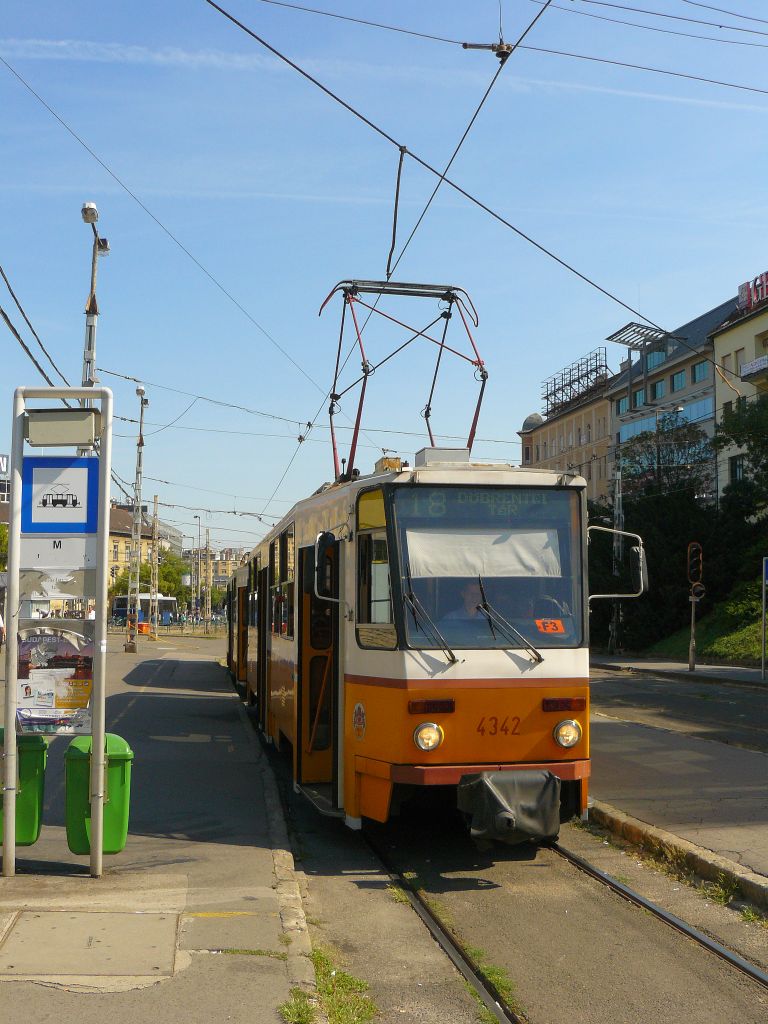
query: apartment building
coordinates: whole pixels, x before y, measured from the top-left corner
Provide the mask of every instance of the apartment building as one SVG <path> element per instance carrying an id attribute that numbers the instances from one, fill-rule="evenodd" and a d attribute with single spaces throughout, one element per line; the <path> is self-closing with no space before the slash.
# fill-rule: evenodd
<path id="1" fill-rule="evenodd" d="M 725 320 L 712 331 L 713 353 L 718 369 L 715 381 L 715 396 L 716 418 L 720 420 L 724 412 L 736 407 L 737 403 L 746 403 L 756 400 L 757 394 L 768 394 L 768 271 L 740 286 L 736 307 Z M 730 448 L 718 454 L 718 479 L 719 493 L 726 485 L 742 480 L 745 471 L 743 450 L 736 448 Z"/>
<path id="2" fill-rule="evenodd" d="M 711 333 L 736 310 L 736 298 L 732 298 L 670 332 L 664 332 L 644 324 L 629 323 L 606 339 L 627 347 L 627 357 L 621 364 L 619 373 L 613 378 L 607 391 L 611 404 L 611 429 L 613 437 L 611 474 L 615 469 L 615 459 L 623 445 L 641 433 L 656 432 L 673 423 L 691 423 L 701 428 L 711 438 L 715 427 L 715 379 Z M 714 496 L 714 465 L 712 475 Z"/>
<path id="3" fill-rule="evenodd" d="M 608 497 L 608 458 L 611 441 L 611 405 L 606 393 L 612 375 L 607 365 L 605 348 L 599 348 L 542 382 L 542 413 L 532 413 L 527 417 L 518 433 L 522 443 L 522 466 L 568 472 L 584 476 L 587 482 L 587 496 L 591 501 Z"/>

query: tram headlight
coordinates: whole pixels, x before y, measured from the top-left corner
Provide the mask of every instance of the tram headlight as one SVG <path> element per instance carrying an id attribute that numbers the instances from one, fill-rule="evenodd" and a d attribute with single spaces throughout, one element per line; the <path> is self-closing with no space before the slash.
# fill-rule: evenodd
<path id="1" fill-rule="evenodd" d="M 574 720 L 566 720 L 559 723 L 553 731 L 553 735 L 556 742 L 561 746 L 566 748 L 570 748 L 576 745 L 580 740 L 582 736 L 582 729 L 578 722 Z"/>
<path id="2" fill-rule="evenodd" d="M 419 725 L 415 730 L 413 736 L 414 741 L 418 748 L 424 751 L 430 751 L 436 749 L 442 742 L 444 738 L 444 733 L 441 727 L 434 723 L 425 722 Z"/>

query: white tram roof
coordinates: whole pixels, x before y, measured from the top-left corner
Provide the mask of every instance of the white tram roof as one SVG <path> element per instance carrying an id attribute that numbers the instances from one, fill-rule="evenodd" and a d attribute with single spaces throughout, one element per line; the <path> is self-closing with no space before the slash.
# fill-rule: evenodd
<path id="1" fill-rule="evenodd" d="M 385 457 L 378 460 L 373 473 L 356 476 L 352 480 L 325 483 L 311 495 L 297 502 L 251 551 L 249 559 L 256 550 L 276 537 L 300 514 L 338 504 L 345 518 L 350 506 L 354 504 L 358 492 L 378 483 L 466 484 L 469 476 L 473 485 L 566 486 L 586 489 L 586 481 L 582 476 L 566 472 L 515 466 L 505 463 L 471 461 L 468 449 L 442 448 L 424 448 L 416 453 L 413 467 L 397 458 Z M 247 571 L 247 564 L 235 573 L 243 570 Z"/>

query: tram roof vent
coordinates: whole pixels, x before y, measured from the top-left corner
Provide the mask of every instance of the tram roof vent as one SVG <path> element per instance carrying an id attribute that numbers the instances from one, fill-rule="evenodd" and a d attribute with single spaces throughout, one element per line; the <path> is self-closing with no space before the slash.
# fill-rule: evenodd
<path id="1" fill-rule="evenodd" d="M 383 473 L 391 471 L 401 471 L 402 467 L 402 460 L 398 457 L 384 456 L 376 461 L 374 469 L 375 473 Z"/>
<path id="2" fill-rule="evenodd" d="M 468 448 L 429 447 L 420 450 L 415 454 L 414 467 L 419 468 L 434 465 L 440 465 L 448 463 L 469 463 L 470 453 Z"/>

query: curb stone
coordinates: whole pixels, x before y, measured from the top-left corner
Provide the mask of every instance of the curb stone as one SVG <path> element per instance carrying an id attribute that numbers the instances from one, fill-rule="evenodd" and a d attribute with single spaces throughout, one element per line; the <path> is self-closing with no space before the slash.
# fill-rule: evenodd
<path id="1" fill-rule="evenodd" d="M 716 883 L 722 875 L 729 883 L 737 886 L 743 898 L 751 903 L 764 909 L 768 909 L 768 878 L 711 851 L 698 846 L 669 832 L 646 823 L 599 801 L 594 801 L 589 808 L 589 822 L 602 826 L 612 833 L 621 837 L 636 845 L 652 849 L 674 851 L 697 876 Z"/>
<path id="2" fill-rule="evenodd" d="M 683 680 L 703 684 L 729 685 L 754 689 L 764 689 L 766 684 L 759 680 L 755 681 L 723 676 L 706 675 L 698 672 L 689 673 L 681 667 L 680 670 L 650 668 L 641 664 L 618 664 L 596 661 L 590 661 L 590 668 L 612 671 L 629 675 L 633 674 L 651 675 L 657 678 L 675 681 Z"/>

